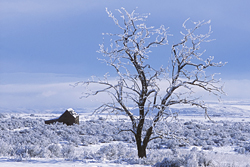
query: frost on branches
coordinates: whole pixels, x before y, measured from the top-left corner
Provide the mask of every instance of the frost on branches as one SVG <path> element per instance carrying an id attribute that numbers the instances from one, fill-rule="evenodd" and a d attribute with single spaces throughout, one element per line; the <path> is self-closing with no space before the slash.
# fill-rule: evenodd
<path id="1" fill-rule="evenodd" d="M 92 80 L 76 83 L 76 85 L 81 84 L 87 85 L 94 84 L 102 85 L 102 89 L 91 91 L 86 93 L 86 97 L 105 92 L 111 97 L 112 101 L 104 104 L 97 108 L 95 112 L 102 112 L 106 111 L 120 114 L 124 114 L 130 118 L 132 125 L 130 129 L 121 129 L 121 131 L 129 131 L 133 133 L 136 140 L 138 153 L 139 158 L 146 157 L 146 148 L 149 141 L 157 138 L 170 137 L 174 137 L 168 129 L 166 124 L 164 128 L 162 125 L 158 126 L 158 122 L 166 122 L 166 118 L 172 118 L 175 116 L 168 107 L 178 104 L 188 104 L 203 108 L 207 117 L 207 108 L 204 102 L 198 98 L 193 96 L 195 88 L 199 87 L 205 91 L 218 96 L 224 93 L 221 86 L 219 84 L 219 80 L 214 79 L 214 75 L 206 75 L 205 71 L 210 67 L 222 67 L 224 63 L 217 63 L 213 62 L 213 57 L 203 58 L 204 51 L 200 51 L 200 43 L 212 41 L 208 39 L 212 32 L 210 25 L 206 34 L 196 34 L 197 30 L 203 26 L 209 25 L 211 21 L 207 21 L 192 22 L 187 20 L 182 24 L 186 32 L 181 32 L 183 39 L 178 43 L 172 45 L 171 54 L 171 64 L 166 68 L 161 67 L 157 69 L 151 66 L 148 60 L 151 53 L 150 49 L 153 47 L 168 45 L 168 29 L 161 25 L 159 28 L 147 27 L 145 23 L 148 15 L 140 15 L 134 11 L 130 14 L 123 8 L 120 10 L 116 10 L 120 13 L 121 19 L 116 18 L 111 11 L 106 10 L 109 17 L 112 18 L 115 24 L 120 30 L 121 34 L 114 34 L 108 33 L 103 35 L 108 36 L 110 43 L 108 47 L 101 43 L 99 52 L 105 57 L 102 60 L 109 66 L 113 67 L 117 74 L 116 83 L 110 81 L 107 74 L 104 77 L 104 79 Z M 164 84 L 165 88 L 158 84 L 163 81 L 167 81 L 168 84 Z M 187 22 L 191 22 L 194 27 L 190 28 L 186 26 Z M 131 111 L 136 109 L 139 111 L 137 115 Z M 145 122 L 151 123 L 146 125 Z"/>

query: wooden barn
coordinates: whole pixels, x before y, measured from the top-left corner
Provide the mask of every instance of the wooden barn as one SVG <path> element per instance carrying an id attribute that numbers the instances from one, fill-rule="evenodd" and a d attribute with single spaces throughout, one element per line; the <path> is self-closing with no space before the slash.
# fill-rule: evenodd
<path id="1" fill-rule="evenodd" d="M 70 108 L 66 110 L 59 118 L 48 120 L 45 121 L 45 124 L 52 124 L 56 122 L 61 122 L 68 125 L 79 124 L 79 115 L 71 108 Z"/>

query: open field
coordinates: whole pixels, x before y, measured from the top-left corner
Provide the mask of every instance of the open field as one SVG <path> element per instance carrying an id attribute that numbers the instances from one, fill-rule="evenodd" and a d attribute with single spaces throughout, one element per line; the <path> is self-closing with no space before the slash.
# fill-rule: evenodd
<path id="1" fill-rule="evenodd" d="M 215 104 L 210 104 L 210 114 L 213 121 L 204 118 L 202 111 L 192 108 L 173 108 L 173 111 L 179 111 L 179 118 L 168 123 L 168 130 L 171 137 L 168 139 L 159 139 L 151 141 L 148 146 L 146 159 L 138 159 L 136 149 L 135 140 L 131 133 L 127 132 L 118 133 L 119 131 L 118 127 L 127 128 L 130 126 L 130 122 L 124 117 L 119 117 L 119 122 L 116 116 L 98 115 L 94 116 L 88 113 L 79 112 L 80 118 L 80 125 L 67 126 L 60 123 L 52 125 L 45 125 L 44 120 L 57 117 L 61 114 L 48 113 L 44 114 L 20 113 L 4 113 L 0 114 L 1 119 L 0 124 L 0 157 L 0 166 L 6 166 L 10 167 L 15 166 L 34 166 L 41 167 L 50 166 L 54 167 L 61 166 L 165 166 L 170 164 L 180 166 L 250 166 L 250 118 L 249 105 L 245 103 L 235 103 L 231 102 L 219 106 Z M 151 124 L 149 119 L 148 124 Z"/>

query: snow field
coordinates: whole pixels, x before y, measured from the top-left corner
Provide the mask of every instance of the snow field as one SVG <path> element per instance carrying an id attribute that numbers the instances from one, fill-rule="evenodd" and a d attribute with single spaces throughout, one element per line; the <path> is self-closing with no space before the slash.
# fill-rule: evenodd
<path id="1" fill-rule="evenodd" d="M 188 120 L 182 119 L 168 123 L 168 129 L 176 138 L 162 139 L 157 139 L 150 142 L 147 151 L 147 158 L 143 159 L 138 159 L 134 137 L 130 132 L 119 132 L 118 126 L 124 129 L 130 128 L 130 122 L 123 119 L 119 121 L 112 119 L 106 119 L 106 117 L 99 117 L 83 116 L 79 125 L 67 126 L 60 123 L 49 125 L 44 125 L 44 118 L 49 119 L 48 115 L 41 115 L 37 114 L 27 115 L 7 115 L 1 114 L 0 129 L 0 155 L 3 159 L 0 159 L 0 166 L 19 165 L 25 164 L 27 166 L 32 164 L 38 166 L 59 166 L 62 164 L 69 166 L 113 166 L 128 166 L 132 165 L 139 166 L 144 165 L 149 166 L 153 165 L 158 166 L 163 166 L 169 164 L 183 166 L 231 166 L 247 166 L 250 162 L 250 122 L 243 121 L 239 122 L 225 121 L 217 121 L 214 123 L 210 121 Z M 146 124 L 150 124 L 149 120 Z"/>

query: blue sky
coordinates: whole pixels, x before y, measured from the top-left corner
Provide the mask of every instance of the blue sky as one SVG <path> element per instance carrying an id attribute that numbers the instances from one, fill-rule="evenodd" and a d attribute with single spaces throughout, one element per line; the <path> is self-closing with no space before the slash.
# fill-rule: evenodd
<path id="1" fill-rule="evenodd" d="M 207 49 L 206 56 L 214 56 L 216 61 L 229 62 L 225 67 L 215 69 L 215 71 L 221 73 L 220 77 L 223 79 L 227 88 L 231 92 L 231 97 L 240 98 L 247 98 L 247 91 L 241 92 L 244 84 L 247 88 L 250 78 L 250 53 L 249 49 L 250 43 L 250 1 L 246 0 L 239 1 L 231 0 L 223 0 L 219 1 L 215 0 L 206 1 L 196 0 L 178 0 L 176 1 L 164 0 L 151 1 L 147 0 L 91 0 L 87 1 L 79 0 L 39 0 L 35 1 L 31 0 L 0 0 L 0 78 L 0 106 L 7 108 L 14 105 L 17 107 L 54 107 L 51 101 L 55 102 L 57 106 L 61 106 L 76 105 L 76 100 L 79 107 L 84 107 L 84 100 L 79 101 L 77 91 L 72 91 L 68 84 L 85 79 L 93 75 L 100 76 L 111 69 L 96 59 L 102 56 L 96 52 L 99 48 L 99 44 L 102 43 L 102 33 L 107 32 L 115 32 L 119 30 L 105 12 L 105 6 L 118 16 L 118 13 L 114 10 L 124 7 L 130 12 L 138 6 L 137 13 L 151 13 L 146 25 L 152 25 L 158 27 L 162 24 L 169 28 L 169 32 L 174 36 L 169 38 L 169 44 L 180 42 L 180 37 L 179 33 L 182 29 L 182 23 L 188 18 L 194 21 L 203 20 L 213 20 L 211 22 L 213 33 L 211 37 L 216 40 L 210 43 L 204 45 L 203 49 Z M 166 50 L 157 52 L 158 56 L 150 61 L 156 64 L 167 58 L 171 53 L 169 47 Z M 65 99 L 57 100 L 63 97 L 62 93 L 65 89 L 69 89 L 67 93 L 75 97 L 67 104 L 67 94 L 65 94 Z M 61 89 L 57 89 L 47 86 L 56 83 L 60 84 L 65 83 Z M 39 98 L 35 98 L 34 94 L 44 97 L 44 103 L 38 105 Z M 44 88 L 39 89 L 34 86 L 33 90 L 28 88 L 38 84 Z M 12 91 L 8 89 L 16 90 L 12 87 L 16 87 L 17 91 Z M 3 86 L 13 86 L 7 88 Z"/>

